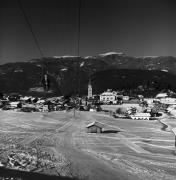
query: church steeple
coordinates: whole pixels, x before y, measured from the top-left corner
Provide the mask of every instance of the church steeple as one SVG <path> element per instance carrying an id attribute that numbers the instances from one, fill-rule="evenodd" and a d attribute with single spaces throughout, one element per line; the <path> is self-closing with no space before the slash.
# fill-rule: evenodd
<path id="1" fill-rule="evenodd" d="M 91 79 L 90 74 L 89 72 L 89 77 L 88 90 L 88 98 L 91 98 L 92 96 L 92 90 Z"/>

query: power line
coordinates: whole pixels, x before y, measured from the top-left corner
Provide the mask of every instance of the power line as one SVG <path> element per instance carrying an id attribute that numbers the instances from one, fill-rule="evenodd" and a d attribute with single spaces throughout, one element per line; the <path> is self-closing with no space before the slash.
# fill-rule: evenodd
<path id="1" fill-rule="evenodd" d="M 34 32 L 31 24 L 28 18 L 24 8 L 20 0 L 17 0 L 19 6 L 21 11 L 23 14 L 26 22 L 29 28 L 32 35 L 37 48 L 40 54 L 41 58 L 45 57 L 44 56 L 44 55 L 41 49 L 37 38 Z"/>
<path id="2" fill-rule="evenodd" d="M 80 54 L 80 36 L 81 20 L 81 0 L 78 0 L 78 24 L 77 39 L 77 58 L 78 56 L 77 63 L 77 70 L 76 68 L 77 73 L 76 77 L 77 81 L 76 86 L 75 90 L 76 88 L 76 94 L 77 92 L 79 97 L 80 95 L 80 74 L 79 70 L 80 66 L 79 61 L 80 56 L 79 58 Z M 74 119 L 75 117 L 75 112 L 76 114 L 75 108 L 77 107 L 74 107 Z M 75 104 L 76 106 L 76 102 L 75 100 Z"/>
<path id="3" fill-rule="evenodd" d="M 44 59 L 44 55 L 41 49 L 38 39 L 33 30 L 32 26 L 30 22 L 23 6 L 20 0 L 17 0 L 19 7 L 21 11 L 28 26 L 34 40 L 34 42 L 37 48 L 42 59 Z M 42 66 L 42 70 L 41 68 L 42 72 L 42 76 L 45 74 L 44 78 L 47 76 L 46 73 L 47 66 L 43 60 Z M 46 86 L 48 86 L 47 83 Z"/>
<path id="4" fill-rule="evenodd" d="M 78 42 L 77 47 L 77 55 L 79 58 L 80 52 L 80 36 L 81 22 L 81 0 L 78 0 L 79 3 L 78 8 L 78 34 L 77 39 L 78 37 L 78 41 L 77 44 Z"/>
<path id="5" fill-rule="evenodd" d="M 79 97 L 80 95 L 80 72 L 79 68 L 80 68 L 79 60 L 80 56 L 79 58 L 80 54 L 80 38 L 81 24 L 81 0 L 78 0 L 78 4 L 79 2 L 78 7 L 78 26 L 77 41 L 77 54 L 78 58 L 77 63 L 77 81 L 78 85 L 77 83 L 78 93 L 77 91 Z"/>

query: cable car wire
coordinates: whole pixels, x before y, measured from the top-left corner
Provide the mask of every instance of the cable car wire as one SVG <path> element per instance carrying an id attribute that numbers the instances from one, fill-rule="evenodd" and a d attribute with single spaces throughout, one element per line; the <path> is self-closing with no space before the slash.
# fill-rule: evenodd
<path id="1" fill-rule="evenodd" d="M 81 25 L 81 0 L 78 0 L 78 25 L 77 40 L 77 58 L 78 56 L 77 65 L 77 89 L 78 87 L 77 91 L 79 97 L 80 95 L 80 67 L 79 60 L 80 56 L 79 58 L 80 54 L 80 39 Z"/>
<path id="2" fill-rule="evenodd" d="M 78 12 L 78 33 L 77 37 L 78 39 L 77 44 L 78 42 L 77 47 L 77 55 L 79 58 L 80 52 L 80 37 L 81 23 L 81 0 L 77 0 L 79 1 Z"/>
<path id="3" fill-rule="evenodd" d="M 43 53 L 41 48 L 37 37 L 34 32 L 33 28 L 30 22 L 23 6 L 20 0 L 17 0 L 19 7 L 22 13 L 30 31 L 34 40 L 34 44 L 35 43 L 41 57 L 41 59 L 44 59 L 44 53 Z M 42 69 L 42 77 L 44 74 L 44 81 L 42 78 L 42 83 L 44 86 L 45 91 L 48 91 L 49 87 L 48 82 L 48 77 L 47 72 L 48 74 L 47 67 L 47 66 L 43 60 Z"/>
<path id="4" fill-rule="evenodd" d="M 45 57 L 44 56 L 44 55 L 41 49 L 40 45 L 38 41 L 38 39 L 35 34 L 33 30 L 32 26 L 28 18 L 24 8 L 20 0 L 17 0 L 19 7 L 22 13 L 27 24 L 32 35 L 37 48 L 40 54 L 41 58 Z"/>

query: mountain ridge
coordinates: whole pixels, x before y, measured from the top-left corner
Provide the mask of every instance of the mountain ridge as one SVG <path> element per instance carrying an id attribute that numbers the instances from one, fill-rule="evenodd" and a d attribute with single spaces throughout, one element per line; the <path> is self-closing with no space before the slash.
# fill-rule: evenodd
<path id="1" fill-rule="evenodd" d="M 164 78 L 165 85 L 170 87 L 175 88 L 176 64 L 176 57 L 168 56 L 146 57 L 141 58 L 137 57 L 128 56 L 123 53 L 110 52 L 108 53 L 100 54 L 96 56 L 77 57 L 77 56 L 48 57 L 41 59 L 32 59 L 28 61 L 22 62 L 7 63 L 0 66 L 0 83 L 4 85 L 0 87 L 0 92 L 9 92 L 13 91 L 22 92 L 29 92 L 29 88 L 38 89 L 42 86 L 41 80 L 43 76 L 44 70 L 48 72 L 49 78 L 52 80 L 51 87 L 56 94 L 66 94 L 64 93 L 76 94 L 78 89 L 79 85 L 78 81 L 80 81 L 81 94 L 87 94 L 87 85 L 89 80 L 89 76 L 96 79 L 94 76 L 98 77 L 100 73 L 103 79 L 107 79 L 104 77 L 107 76 L 111 76 L 107 81 L 114 79 L 111 86 L 117 89 L 120 87 L 128 87 L 122 85 L 116 86 L 112 85 L 120 82 L 123 84 L 124 82 L 120 80 L 122 78 L 116 74 L 117 78 L 114 78 L 114 73 L 117 74 L 121 71 L 113 71 L 118 70 L 124 71 L 121 76 L 127 76 L 129 73 L 144 76 L 144 82 L 147 77 L 147 74 L 153 73 L 151 77 L 151 82 L 156 80 L 155 75 L 159 78 L 158 82 L 161 82 L 163 80 L 159 76 L 163 77 L 167 76 L 167 78 Z M 108 86 L 103 86 L 99 89 L 97 85 L 95 92 L 99 93 L 109 87 L 108 83 L 104 82 Z M 99 85 L 100 79 L 95 82 Z M 134 76 L 131 81 L 136 81 Z M 140 85 L 138 82 L 136 85 Z M 129 71 L 133 70 L 134 72 Z M 77 78 L 80 77 L 80 80 Z M 106 75 L 102 75 L 103 73 Z"/>

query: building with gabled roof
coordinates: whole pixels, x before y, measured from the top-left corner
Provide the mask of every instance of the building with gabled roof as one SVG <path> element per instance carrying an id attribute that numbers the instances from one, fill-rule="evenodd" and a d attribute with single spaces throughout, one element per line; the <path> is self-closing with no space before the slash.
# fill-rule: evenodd
<path id="1" fill-rule="evenodd" d="M 86 126 L 88 134 L 89 133 L 102 133 L 102 128 L 103 130 L 104 125 L 98 122 L 95 121 L 91 123 Z"/>
<path id="2" fill-rule="evenodd" d="M 133 115 L 131 115 L 131 117 L 132 119 L 137 120 L 149 120 L 151 116 L 151 114 L 149 113 L 137 113 Z"/>
<path id="3" fill-rule="evenodd" d="M 166 93 L 160 93 L 156 95 L 156 97 L 157 99 L 164 98 L 168 97 L 168 94 Z"/>
<path id="4" fill-rule="evenodd" d="M 105 102 L 112 102 L 116 100 L 117 98 L 117 92 L 113 91 L 109 89 L 107 91 L 102 93 L 101 95 L 100 93 L 100 101 Z"/>

